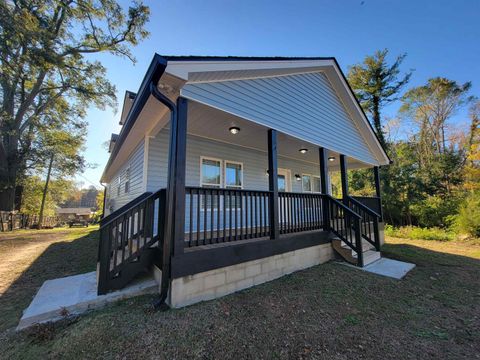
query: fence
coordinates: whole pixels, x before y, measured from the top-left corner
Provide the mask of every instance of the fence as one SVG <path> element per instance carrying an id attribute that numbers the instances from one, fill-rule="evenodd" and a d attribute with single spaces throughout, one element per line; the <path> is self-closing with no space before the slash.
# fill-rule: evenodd
<path id="1" fill-rule="evenodd" d="M 10 231 L 20 229 L 28 229 L 33 227 L 38 224 L 38 215 L 31 215 L 19 213 L 15 213 L 4 211 L 0 211 L 0 232 Z M 58 218 L 54 216 L 48 217 L 48 216 L 43 218 L 43 227 L 51 227 L 55 226 L 58 222 Z"/>

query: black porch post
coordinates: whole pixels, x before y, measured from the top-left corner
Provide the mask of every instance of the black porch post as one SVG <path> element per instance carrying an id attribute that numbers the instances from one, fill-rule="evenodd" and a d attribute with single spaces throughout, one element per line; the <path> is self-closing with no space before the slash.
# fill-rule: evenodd
<path id="1" fill-rule="evenodd" d="M 327 196 L 328 192 L 328 177 L 327 154 L 327 150 L 321 146 L 319 149 L 319 159 L 321 187 L 321 193 Z M 323 226 L 324 230 L 329 231 L 329 225 L 330 221 L 328 202 L 324 200 L 323 205 Z"/>
<path id="2" fill-rule="evenodd" d="M 167 190 L 166 193 L 165 229 L 164 244 L 173 243 L 173 255 L 183 254 L 184 246 L 185 201 L 185 182 L 186 160 L 186 148 L 187 118 L 188 102 L 186 98 L 179 97 L 177 101 L 176 116 L 172 116 L 170 134 L 169 160 Z"/>
<path id="3" fill-rule="evenodd" d="M 348 196 L 348 180 L 347 171 L 346 156 L 342 154 L 340 156 L 340 168 L 341 176 L 342 196 L 343 200 L 345 203 Z"/>
<path id="4" fill-rule="evenodd" d="M 269 214 L 270 238 L 273 239 L 279 239 L 279 219 L 278 196 L 278 176 L 277 153 L 277 135 L 276 130 L 270 129 L 268 131 L 268 163 L 269 185 L 269 191 L 271 192 L 269 206 L 270 211 Z"/>
<path id="5" fill-rule="evenodd" d="M 380 181 L 379 168 L 378 166 L 374 166 L 373 168 L 374 174 L 374 178 L 375 186 L 376 196 L 378 199 L 379 204 L 378 205 L 379 213 L 380 217 L 380 221 L 383 221 L 383 212 L 381 198 L 381 188 Z"/>

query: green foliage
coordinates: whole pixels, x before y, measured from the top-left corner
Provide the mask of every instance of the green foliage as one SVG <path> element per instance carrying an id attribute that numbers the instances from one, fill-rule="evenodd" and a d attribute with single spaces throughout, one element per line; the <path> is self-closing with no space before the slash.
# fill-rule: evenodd
<path id="1" fill-rule="evenodd" d="M 371 115 L 373 125 L 382 145 L 386 147 L 386 143 L 381 116 L 381 107 L 386 104 L 398 99 L 397 95 L 408 82 L 411 76 L 411 72 L 407 73 L 399 78 L 400 74 L 400 66 L 406 55 L 404 54 L 397 57 L 393 64 L 388 64 L 387 60 L 388 50 L 386 49 L 380 51 L 376 51 L 374 55 L 366 57 L 362 63 L 351 66 L 348 72 L 348 80 L 361 104 L 363 109 Z"/>
<path id="2" fill-rule="evenodd" d="M 448 227 L 450 218 L 457 213 L 459 198 L 455 196 L 451 197 L 443 197 L 434 195 L 432 196 L 428 196 L 420 201 L 414 203 L 410 205 L 412 216 L 416 219 L 416 223 L 426 227 L 441 227 L 443 228 Z"/>
<path id="3" fill-rule="evenodd" d="M 399 227 L 395 227 L 391 225 L 385 225 L 385 235 L 394 237 L 411 239 L 432 240 L 445 241 L 454 240 L 456 236 L 452 231 L 447 231 L 447 230 L 435 227 L 429 228 L 425 228 L 410 226 Z"/>
<path id="4" fill-rule="evenodd" d="M 475 237 L 480 237 L 480 192 L 472 192 L 463 202 L 460 206 L 459 213 L 455 218 L 455 222 L 456 230 L 460 233 L 465 233 Z"/>
<path id="5" fill-rule="evenodd" d="M 38 176 L 29 176 L 23 180 L 23 188 L 21 212 L 27 214 L 34 215 L 38 215 L 40 210 L 43 191 L 46 182 Z M 46 216 L 55 216 L 55 208 L 67 198 L 75 189 L 73 182 L 66 180 L 50 180 L 50 190 L 47 194 L 45 203 L 44 214 Z"/>
<path id="6" fill-rule="evenodd" d="M 108 53 L 134 60 L 130 47 L 137 44 L 148 35 L 145 25 L 149 17 L 149 8 L 136 1 L 125 11 L 115 0 L 46 0 L 42 1 L 34 0 L 17 1 L 3 0 L 0 4 L 0 73 L 0 131 L 2 135 L 0 142 L 0 195 L 8 193 L 2 200 L 13 204 L 13 190 L 16 184 L 28 170 L 29 164 L 36 164 L 43 152 L 41 136 L 49 133 L 51 129 L 76 132 L 86 129 L 85 117 L 87 108 L 92 105 L 101 108 L 116 105 L 115 88 L 106 78 L 107 69 L 98 61 L 91 61 L 90 53 Z"/>

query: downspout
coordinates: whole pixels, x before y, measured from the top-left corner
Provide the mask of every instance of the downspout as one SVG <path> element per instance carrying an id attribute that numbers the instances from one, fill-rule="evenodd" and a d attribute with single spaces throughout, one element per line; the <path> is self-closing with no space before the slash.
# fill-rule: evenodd
<path id="1" fill-rule="evenodd" d="M 107 186 L 103 184 L 101 184 L 104 188 L 104 197 L 103 202 L 102 217 L 100 218 L 104 218 L 105 216 L 106 202 L 107 190 Z"/>
<path id="2" fill-rule="evenodd" d="M 173 237 L 171 236 L 172 232 L 172 219 L 166 219 L 165 224 L 163 241 L 162 262 L 162 274 L 159 299 L 153 303 L 154 308 L 164 310 L 168 308 L 166 304 L 170 282 L 171 262 L 171 242 Z M 153 80 L 150 84 L 150 93 L 170 110 L 171 114 L 171 124 L 174 124 L 177 114 L 177 109 L 176 104 L 158 90 L 157 86 Z M 172 197 L 173 193 L 169 191 L 171 187 L 171 182 L 170 180 L 174 174 L 171 174 L 171 166 L 169 166 L 169 176 L 167 184 L 166 204 L 169 208 L 173 206 L 173 201 Z M 165 214 L 173 214 L 173 208 L 171 209 L 166 209 Z"/>

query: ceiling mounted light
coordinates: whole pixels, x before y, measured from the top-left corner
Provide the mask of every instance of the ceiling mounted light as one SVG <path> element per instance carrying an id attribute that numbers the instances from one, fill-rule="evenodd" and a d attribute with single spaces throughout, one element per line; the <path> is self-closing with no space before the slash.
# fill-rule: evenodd
<path id="1" fill-rule="evenodd" d="M 235 134 L 234 135 L 239 133 L 240 132 L 240 128 L 238 127 L 230 127 L 229 130 L 231 134 Z"/>
<path id="2" fill-rule="evenodd" d="M 308 152 L 308 149 L 304 148 L 303 148 L 298 151 L 303 154 L 304 154 Z"/>
<path id="3" fill-rule="evenodd" d="M 335 161 L 335 157 L 333 156 L 329 157 L 328 156 L 328 161 L 332 162 Z"/>
<path id="4" fill-rule="evenodd" d="M 299 181 L 301 180 L 301 176 L 298 174 L 296 174 L 294 175 L 296 180 Z"/>

